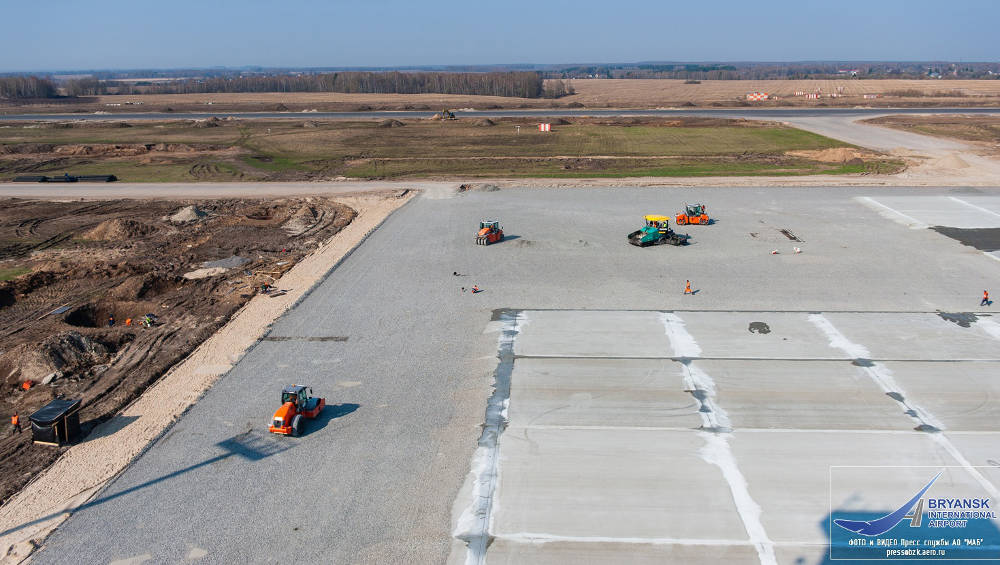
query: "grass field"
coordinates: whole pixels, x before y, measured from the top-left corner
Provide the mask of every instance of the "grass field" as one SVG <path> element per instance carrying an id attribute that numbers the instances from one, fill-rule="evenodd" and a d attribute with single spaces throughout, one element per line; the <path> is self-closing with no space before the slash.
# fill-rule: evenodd
<path id="1" fill-rule="evenodd" d="M 216 128 L 188 122 L 153 123 L 139 122 L 130 127 L 85 123 L 70 127 L 21 125 L 0 128 L 0 171 L 0 179 L 21 174 L 116 174 L 122 181 L 247 180 L 307 180 L 341 176 L 355 178 L 587 177 L 749 175 L 894 172 L 900 164 L 881 158 L 854 159 L 849 162 L 826 162 L 785 154 L 789 151 L 818 151 L 849 146 L 839 141 L 774 123 L 698 118 L 668 119 L 575 119 L 570 123 L 554 125 L 552 133 L 541 133 L 529 120 L 457 121 L 412 120 L 390 124 L 371 121 L 218 121 Z"/>
<path id="2" fill-rule="evenodd" d="M 898 115 L 881 117 L 868 120 L 866 122 L 882 126 L 890 127 L 927 135 L 995 144 L 1000 144 L 1000 116 L 979 115 L 975 116 L 961 115 L 913 116 Z"/>

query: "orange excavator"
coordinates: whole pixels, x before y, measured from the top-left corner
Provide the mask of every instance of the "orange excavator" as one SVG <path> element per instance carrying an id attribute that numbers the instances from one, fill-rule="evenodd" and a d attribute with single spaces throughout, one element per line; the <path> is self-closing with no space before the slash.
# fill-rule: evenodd
<path id="1" fill-rule="evenodd" d="M 710 224 L 711 220 L 707 214 L 704 204 L 685 204 L 685 210 L 677 214 L 675 218 L 676 225 L 700 224 L 705 225 Z"/>
<path id="2" fill-rule="evenodd" d="M 285 435 L 298 436 L 302 434 L 304 426 L 304 419 L 311 419 L 316 418 L 325 406 L 325 398 L 312 397 L 312 389 L 305 386 L 292 384 L 282 389 L 281 398 L 282 405 L 275 413 L 269 429 L 270 432 Z"/>
<path id="3" fill-rule="evenodd" d="M 480 222 L 480 228 L 476 237 L 476 243 L 479 245 L 486 245 L 500 241 L 502 241 L 504 237 L 504 233 L 498 220 L 484 220 Z"/>

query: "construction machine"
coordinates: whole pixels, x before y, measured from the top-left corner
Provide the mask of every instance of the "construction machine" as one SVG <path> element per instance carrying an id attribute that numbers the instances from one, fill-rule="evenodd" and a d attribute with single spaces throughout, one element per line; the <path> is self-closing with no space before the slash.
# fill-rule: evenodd
<path id="1" fill-rule="evenodd" d="M 645 226 L 640 229 L 629 234 L 627 238 L 630 244 L 642 247 L 664 244 L 669 244 L 677 246 L 687 244 L 688 236 L 678 234 L 669 228 L 669 218 L 665 216 L 655 215 L 644 215 Z"/>
<path id="2" fill-rule="evenodd" d="M 457 120 L 457 118 L 453 112 L 447 109 L 443 109 L 439 115 L 440 119 L 449 120 Z"/>
<path id="3" fill-rule="evenodd" d="M 479 245 L 485 245 L 503 240 L 504 236 L 504 233 L 498 220 L 482 220 L 480 224 L 479 230 L 476 237 L 476 243 Z"/>
<path id="4" fill-rule="evenodd" d="M 305 386 L 293 384 L 285 387 L 282 391 L 281 396 L 282 405 L 275 413 L 269 429 L 270 432 L 285 435 L 298 436 L 302 434 L 304 425 L 304 419 L 311 419 L 316 418 L 325 406 L 325 398 L 312 397 L 312 389 Z"/>
<path id="5" fill-rule="evenodd" d="M 677 225 L 701 224 L 706 225 L 712 223 L 706 211 L 704 204 L 685 204 L 685 210 L 677 214 L 675 220 Z"/>

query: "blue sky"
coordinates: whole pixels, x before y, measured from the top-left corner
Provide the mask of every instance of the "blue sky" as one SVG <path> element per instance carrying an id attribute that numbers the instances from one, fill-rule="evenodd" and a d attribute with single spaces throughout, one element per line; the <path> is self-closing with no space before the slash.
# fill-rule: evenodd
<path id="1" fill-rule="evenodd" d="M 387 66 L 464 64 L 671 61 L 925 60 L 1000 61 L 1000 1 L 976 0 L 851 0 L 640 1 L 437 1 L 365 0 L 345 1 L 173 0 L 165 2 L 108 0 L 79 1 L 57 0 L 0 0 L 0 11 L 6 24 L 0 36 L 0 71 L 237 66 Z"/>

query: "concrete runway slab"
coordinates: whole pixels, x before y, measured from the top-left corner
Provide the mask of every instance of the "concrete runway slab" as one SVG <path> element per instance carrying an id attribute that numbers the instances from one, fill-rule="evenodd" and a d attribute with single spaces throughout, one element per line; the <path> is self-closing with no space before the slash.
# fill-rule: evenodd
<path id="1" fill-rule="evenodd" d="M 661 358 L 671 356 L 671 345 L 658 314 L 654 312 L 642 312 L 530 311 L 515 345 L 515 354 L 524 356 L 637 357 Z"/>
<path id="2" fill-rule="evenodd" d="M 709 360 L 692 363 L 711 377 L 716 386 L 718 404 L 723 407 L 735 429 L 867 430 L 913 430 L 913 424 L 902 416 L 899 404 L 883 394 L 876 384 L 856 367 L 845 361 L 760 361 L 756 362 Z"/>
<path id="3" fill-rule="evenodd" d="M 830 346 L 828 342 L 809 320 L 807 313 L 788 312 L 679 312 L 678 316 L 682 318 L 687 331 L 693 336 L 701 350 L 701 356 L 708 358 L 786 359 L 848 359 L 843 351 Z"/>
<path id="4" fill-rule="evenodd" d="M 930 412 L 941 422 L 947 431 L 972 431 L 993 429 L 1000 420 L 1000 363 L 994 362 L 949 362 L 937 363 L 889 362 L 884 364 L 909 399 Z M 1000 461 L 1000 453 L 995 457 Z"/>
<path id="5" fill-rule="evenodd" d="M 861 347 L 858 357 L 886 360 L 993 360 L 1000 359 L 1000 342 L 983 325 L 959 315 L 952 321 L 945 319 L 946 315 L 916 313 L 882 314 L 825 313 L 824 316 L 848 341 Z"/>
<path id="6" fill-rule="evenodd" d="M 1000 227 L 1000 197 L 931 196 L 908 195 L 910 196 L 882 196 L 871 200 L 896 212 L 899 222 L 910 218 L 928 226 L 944 226 L 960 228 L 993 228 Z"/>
<path id="7" fill-rule="evenodd" d="M 639 427 L 696 428 L 701 424 L 698 414 L 699 404 L 684 390 L 682 366 L 674 361 L 639 359 L 550 359 L 527 358 L 516 361 L 512 375 L 509 415 L 510 421 L 526 427 L 554 426 Z"/>
<path id="8" fill-rule="evenodd" d="M 872 466 L 884 465 L 901 466 L 892 473 L 869 473 L 853 482 L 845 478 L 841 485 L 846 490 L 832 502 L 839 508 L 892 511 L 909 498 L 943 466 L 954 466 L 959 464 L 948 452 L 926 434 L 911 432 L 898 433 L 851 431 L 798 432 L 777 430 L 773 431 L 736 431 L 731 444 L 754 499 L 762 506 L 761 520 L 772 541 L 800 544 L 825 544 L 829 543 L 828 522 L 831 500 L 831 466 Z M 965 485 L 974 480 L 959 468 L 953 475 Z"/>
<path id="9" fill-rule="evenodd" d="M 525 428 L 514 425 L 504 433 L 501 450 L 501 469 L 492 533 L 499 538 L 525 535 L 591 538 L 710 540 L 746 540 L 746 534 L 721 472 L 698 455 L 704 441 L 694 432 L 628 429 L 571 430 Z"/>
<path id="10" fill-rule="evenodd" d="M 489 565 L 520 565 L 524 564 L 541 565 L 585 564 L 604 565 L 624 562 L 636 565 L 661 565 L 666 563 L 758 563 L 756 551 L 749 543 L 733 544 L 713 543 L 667 544 L 612 542 L 537 541 L 530 543 L 514 542 L 504 539 L 496 539 L 490 547 L 488 561 Z"/>

